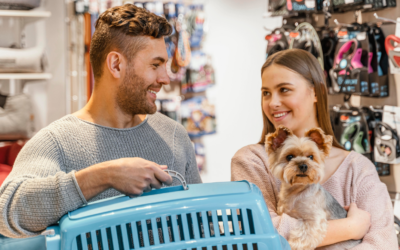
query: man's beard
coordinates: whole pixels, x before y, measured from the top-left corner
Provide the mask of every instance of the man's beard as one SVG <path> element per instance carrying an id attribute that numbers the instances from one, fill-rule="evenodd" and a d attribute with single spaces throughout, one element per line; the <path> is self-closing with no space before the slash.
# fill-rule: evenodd
<path id="1" fill-rule="evenodd" d="M 122 83 L 118 88 L 116 102 L 120 109 L 125 113 L 130 115 L 145 114 L 154 114 L 157 110 L 155 103 L 149 103 L 147 97 L 148 85 L 143 78 L 134 73 L 134 69 L 130 69 L 125 76 Z"/>

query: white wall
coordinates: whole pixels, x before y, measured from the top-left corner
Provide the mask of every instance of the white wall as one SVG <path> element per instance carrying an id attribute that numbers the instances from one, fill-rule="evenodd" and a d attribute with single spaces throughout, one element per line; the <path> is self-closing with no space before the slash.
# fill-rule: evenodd
<path id="1" fill-rule="evenodd" d="M 261 82 L 260 70 L 265 60 L 266 42 L 264 38 L 268 32 L 262 27 L 274 28 L 280 26 L 282 22 L 282 18 L 271 18 L 263 19 L 262 15 L 266 9 L 267 0 L 215 0 L 206 2 L 205 9 L 209 30 L 204 45 L 204 51 L 212 56 L 216 74 L 216 86 L 207 90 L 207 96 L 216 104 L 217 131 L 215 135 L 204 136 L 204 142 L 206 150 L 207 166 L 202 176 L 204 182 L 230 181 L 231 158 L 241 148 L 247 145 L 257 143 L 261 137 L 262 126 L 260 90 Z"/>

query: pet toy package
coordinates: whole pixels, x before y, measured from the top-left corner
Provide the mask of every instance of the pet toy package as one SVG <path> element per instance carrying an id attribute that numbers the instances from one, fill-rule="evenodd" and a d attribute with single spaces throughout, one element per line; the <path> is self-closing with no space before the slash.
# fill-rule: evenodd
<path id="1" fill-rule="evenodd" d="M 383 113 L 383 117 L 382 122 L 377 123 L 375 127 L 374 157 L 376 162 L 392 164 L 400 163 L 400 144 L 398 132 L 400 128 L 400 107 L 390 106 L 384 106 Z"/>
<path id="2" fill-rule="evenodd" d="M 302 12 L 315 11 L 316 9 L 316 1 L 314 0 L 287 0 L 286 3 L 287 10 L 290 12 Z"/>
<path id="3" fill-rule="evenodd" d="M 389 61 L 390 69 L 392 74 L 400 74 L 400 49 L 393 46 L 392 42 L 400 43 L 400 36 L 390 35 L 386 37 L 385 41 L 385 45 L 386 51 L 389 57 Z"/>
<path id="4" fill-rule="evenodd" d="M 214 105 L 210 104 L 206 98 L 202 96 L 199 96 L 183 101 L 181 105 L 181 112 L 182 124 L 186 129 L 190 137 L 197 137 L 209 134 L 212 134 L 216 132 L 215 109 Z"/>
<path id="5" fill-rule="evenodd" d="M 376 26 L 373 26 L 372 28 L 376 43 L 377 63 L 378 80 L 379 88 L 379 97 L 385 97 L 389 96 L 389 90 L 388 73 L 389 65 L 388 56 L 385 49 L 385 37 L 383 32 L 381 28 Z"/>
<path id="6" fill-rule="evenodd" d="M 332 3 L 335 10 L 338 11 L 354 10 L 358 8 L 361 8 L 364 1 L 365 0 L 332 0 Z"/>
<path id="7" fill-rule="evenodd" d="M 382 122 L 383 111 L 382 107 L 375 107 L 369 106 L 371 107 L 362 107 L 362 111 L 366 120 L 368 124 L 368 129 L 371 152 L 370 154 L 365 154 L 374 164 L 378 173 L 379 176 L 386 176 L 390 175 L 390 165 L 386 163 L 376 162 L 375 159 L 374 154 L 375 136 L 375 128 L 377 124 L 378 123 Z"/>
<path id="8" fill-rule="evenodd" d="M 375 37 L 375 31 L 372 27 L 365 25 L 368 41 L 369 46 L 368 51 L 368 63 L 367 68 L 368 68 L 369 90 L 369 95 L 373 97 L 380 97 L 380 88 L 378 70 L 378 64 L 377 43 Z"/>
<path id="9" fill-rule="evenodd" d="M 338 32 L 339 40 L 337 44 L 333 66 L 330 70 L 329 73 L 331 80 L 333 90 L 337 93 L 355 94 L 369 96 L 370 92 L 369 87 L 369 76 L 368 72 L 369 46 L 367 34 L 365 31 L 359 31 L 362 27 L 355 26 L 352 31 L 349 27 Z"/>
<path id="10" fill-rule="evenodd" d="M 197 165 L 199 172 L 203 172 L 201 171 L 205 169 L 204 168 L 206 163 L 205 148 L 203 143 L 197 142 L 193 142 L 194 150 L 195 150 L 195 154 Z"/>
<path id="11" fill-rule="evenodd" d="M 369 136 L 368 125 L 366 120 L 362 112 L 357 108 L 349 108 L 351 109 L 333 107 L 335 108 L 331 110 L 331 115 L 332 127 L 333 127 L 335 136 L 338 140 L 341 145 L 347 150 L 353 150 L 359 153 L 367 156 L 371 151 Z"/>
<path id="12" fill-rule="evenodd" d="M 211 63 L 211 59 L 204 52 L 198 51 L 192 51 L 192 58 L 190 62 L 188 70 L 186 72 L 186 77 L 182 79 L 181 88 L 183 94 L 190 92 L 202 92 L 206 90 L 210 86 L 214 85 L 215 81 L 214 70 Z"/>

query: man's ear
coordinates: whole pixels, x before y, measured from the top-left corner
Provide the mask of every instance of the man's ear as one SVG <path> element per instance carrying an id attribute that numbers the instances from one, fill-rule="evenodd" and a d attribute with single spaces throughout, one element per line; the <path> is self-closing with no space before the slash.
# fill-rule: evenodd
<path id="1" fill-rule="evenodd" d="M 284 142 L 289 136 L 293 135 L 292 131 L 289 129 L 283 126 L 279 126 L 274 133 L 268 133 L 270 134 L 266 135 L 265 142 L 265 146 L 267 153 L 272 153 L 274 152 L 281 147 Z"/>
<path id="2" fill-rule="evenodd" d="M 125 66 L 126 62 L 126 61 L 122 54 L 119 53 L 115 51 L 110 51 L 112 52 L 108 53 L 106 60 L 106 67 L 110 73 L 114 78 L 121 78 L 122 76 L 122 70 L 126 68 Z"/>
<path id="3" fill-rule="evenodd" d="M 311 129 L 305 133 L 305 136 L 308 137 L 317 144 L 318 148 L 323 152 L 325 156 L 328 156 L 330 152 L 332 146 L 333 140 L 333 136 L 329 135 L 325 135 L 324 131 L 320 128 L 315 128 Z"/>

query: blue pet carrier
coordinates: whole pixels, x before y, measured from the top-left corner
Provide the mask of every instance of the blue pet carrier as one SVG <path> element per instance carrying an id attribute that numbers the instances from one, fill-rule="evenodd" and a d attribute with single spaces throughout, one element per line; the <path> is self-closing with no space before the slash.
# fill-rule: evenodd
<path id="1" fill-rule="evenodd" d="M 209 250 L 238 249 L 243 250 L 258 249 L 289 250 L 290 248 L 286 240 L 278 234 L 271 221 L 270 216 L 262 195 L 257 186 L 246 181 L 219 183 L 196 184 L 188 185 L 181 179 L 183 185 L 154 190 L 136 198 L 121 196 L 94 202 L 69 213 L 62 217 L 57 226 L 51 226 L 44 232 L 48 250 L 119 250 L 138 249 Z"/>

